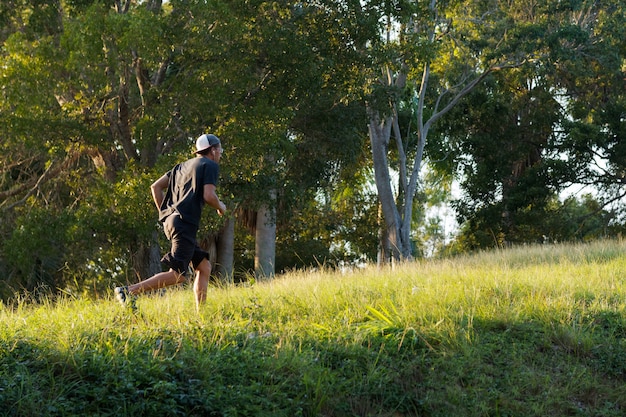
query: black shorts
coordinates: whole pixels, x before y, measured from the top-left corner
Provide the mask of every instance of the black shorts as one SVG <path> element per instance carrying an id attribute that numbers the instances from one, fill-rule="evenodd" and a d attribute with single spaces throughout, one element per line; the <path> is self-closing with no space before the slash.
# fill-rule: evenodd
<path id="1" fill-rule="evenodd" d="M 198 246 L 196 241 L 197 227 L 189 223 L 185 222 L 176 214 L 172 214 L 166 218 L 163 223 L 165 234 L 171 244 L 170 252 L 162 257 L 161 262 L 178 273 L 185 275 L 188 269 L 190 261 L 196 270 L 198 266 L 205 258 L 209 260 L 209 254 Z"/>

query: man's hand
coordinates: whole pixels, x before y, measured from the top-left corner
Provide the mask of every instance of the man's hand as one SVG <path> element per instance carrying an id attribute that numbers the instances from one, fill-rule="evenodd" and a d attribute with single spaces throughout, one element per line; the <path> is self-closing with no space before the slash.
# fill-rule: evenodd
<path id="1" fill-rule="evenodd" d="M 220 216 L 224 214 L 226 211 L 226 207 L 224 203 L 220 201 L 219 204 L 219 209 L 218 207 L 217 211 Z"/>

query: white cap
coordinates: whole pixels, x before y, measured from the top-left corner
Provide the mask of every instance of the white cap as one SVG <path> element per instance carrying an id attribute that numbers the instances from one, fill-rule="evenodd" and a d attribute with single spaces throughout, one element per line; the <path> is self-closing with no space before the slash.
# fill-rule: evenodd
<path id="1" fill-rule="evenodd" d="M 197 138 L 196 143 L 196 153 L 202 152 L 210 147 L 220 144 L 220 141 L 218 137 L 212 134 L 203 134 Z"/>

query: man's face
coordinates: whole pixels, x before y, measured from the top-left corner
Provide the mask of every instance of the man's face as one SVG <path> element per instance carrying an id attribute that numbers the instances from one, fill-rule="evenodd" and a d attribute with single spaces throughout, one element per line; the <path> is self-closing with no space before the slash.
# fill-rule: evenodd
<path id="1" fill-rule="evenodd" d="M 220 144 L 212 148 L 213 158 L 215 162 L 219 163 L 221 156 L 223 153 L 223 149 Z"/>

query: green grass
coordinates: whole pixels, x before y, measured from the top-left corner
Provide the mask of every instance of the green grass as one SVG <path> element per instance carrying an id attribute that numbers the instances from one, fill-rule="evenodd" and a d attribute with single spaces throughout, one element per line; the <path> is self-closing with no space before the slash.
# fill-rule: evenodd
<path id="1" fill-rule="evenodd" d="M 190 289 L 174 289 L 162 295 L 140 297 L 136 314 L 122 308 L 111 298 L 105 300 L 69 299 L 33 305 L 26 300 L 2 308 L 0 315 L 0 415 L 13 416 L 543 416 L 622 416 L 626 414 L 626 242 L 612 241 L 583 245 L 529 246 L 450 259 L 418 262 L 389 269 L 366 268 L 341 274 L 323 271 L 295 273 L 251 286 L 215 288 L 210 291 L 206 306 L 197 314 Z"/>

